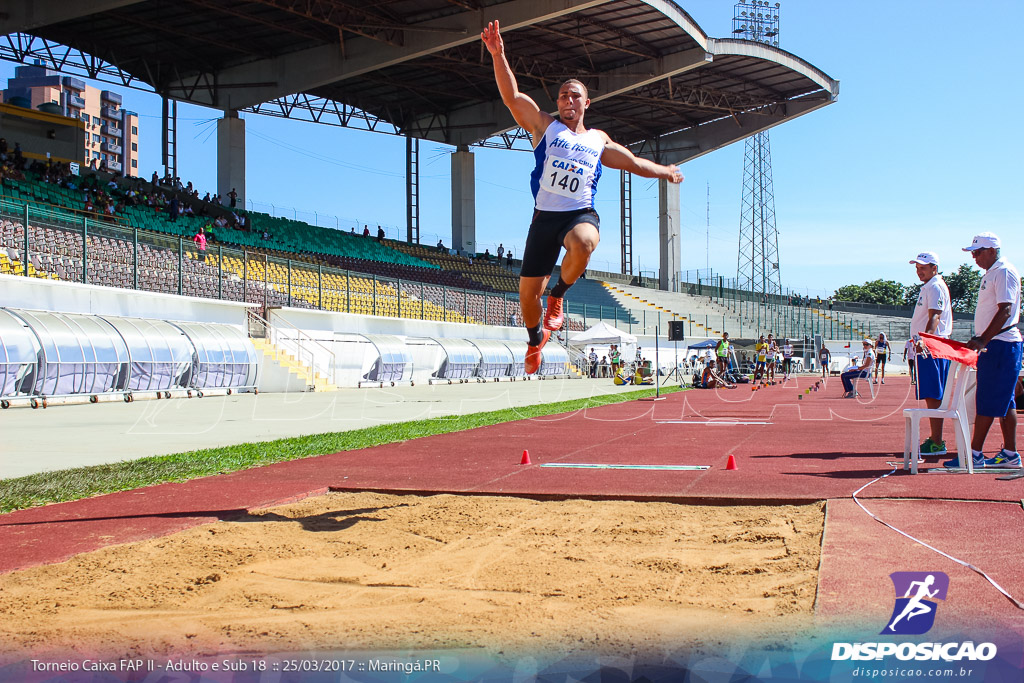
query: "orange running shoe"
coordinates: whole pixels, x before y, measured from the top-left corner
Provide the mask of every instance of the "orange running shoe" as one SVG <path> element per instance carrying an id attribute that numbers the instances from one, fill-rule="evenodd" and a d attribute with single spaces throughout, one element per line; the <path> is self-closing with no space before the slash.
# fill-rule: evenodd
<path id="1" fill-rule="evenodd" d="M 549 296 L 543 325 L 544 329 L 554 331 L 558 330 L 562 327 L 564 319 L 563 308 L 563 298 Z"/>
<path id="2" fill-rule="evenodd" d="M 541 363 L 541 350 L 550 338 L 551 332 L 546 329 L 542 329 L 542 338 L 540 344 L 537 346 L 528 345 L 528 349 L 525 358 L 525 374 L 534 374 L 539 370 Z"/>

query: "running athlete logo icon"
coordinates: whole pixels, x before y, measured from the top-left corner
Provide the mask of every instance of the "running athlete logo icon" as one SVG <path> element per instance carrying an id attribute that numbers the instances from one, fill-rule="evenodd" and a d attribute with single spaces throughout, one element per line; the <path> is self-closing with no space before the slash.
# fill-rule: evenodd
<path id="1" fill-rule="evenodd" d="M 946 600 L 949 583 L 949 577 L 941 572 L 895 572 L 890 575 L 897 596 L 892 614 L 886 627 L 880 634 L 892 634 L 913 635 L 924 634 L 932 628 L 937 610 L 937 600 Z"/>

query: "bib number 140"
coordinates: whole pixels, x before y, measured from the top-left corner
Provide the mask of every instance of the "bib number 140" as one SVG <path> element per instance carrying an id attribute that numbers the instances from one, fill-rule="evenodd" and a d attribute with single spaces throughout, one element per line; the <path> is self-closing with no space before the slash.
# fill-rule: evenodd
<path id="1" fill-rule="evenodd" d="M 591 174 L 589 169 L 574 162 L 555 158 L 549 158 L 546 164 L 544 179 L 548 192 L 576 200 L 580 200 L 587 187 L 587 181 Z"/>
<path id="2" fill-rule="evenodd" d="M 559 194 L 575 195 L 579 188 L 580 184 L 580 180 L 578 176 L 571 176 L 554 170 L 550 176 L 552 190 L 557 192 L 556 187 L 563 191 Z"/>

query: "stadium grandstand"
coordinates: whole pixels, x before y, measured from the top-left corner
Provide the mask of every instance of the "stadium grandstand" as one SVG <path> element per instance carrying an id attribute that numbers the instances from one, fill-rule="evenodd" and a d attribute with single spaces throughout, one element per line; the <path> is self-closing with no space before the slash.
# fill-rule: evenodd
<path id="1" fill-rule="evenodd" d="M 192 366 L 177 355 L 159 390 L 311 390 L 384 383 L 521 378 L 525 340 L 520 325 L 517 263 L 475 254 L 475 201 L 469 145 L 522 148 L 524 136 L 501 105 L 490 65 L 479 61 L 478 29 L 495 18 L 524 45 L 521 84 L 543 107 L 554 109 L 546 85 L 568 67 L 593 85 L 593 100 L 602 104 L 589 119 L 639 155 L 663 163 L 683 163 L 834 102 L 839 83 L 803 60 L 772 45 L 732 38 L 712 39 L 674 1 L 581 2 L 499 1 L 480 6 L 422 0 L 362 12 L 359 19 L 290 12 L 273 2 L 258 2 L 237 11 L 207 6 L 201 21 L 188 3 L 145 1 L 79 6 L 53 1 L 18 6 L 4 18 L 9 39 L 0 57 L 103 81 L 113 79 L 164 97 L 165 180 L 104 172 L 49 146 L 46 133 L 28 117 L 19 130 L 24 156 L 6 155 L 0 200 L 0 272 L 8 292 L 5 323 L 22 342 L 5 351 L 5 401 L 53 395 L 41 379 L 62 366 L 76 377 L 103 375 L 109 382 L 79 381 L 71 393 L 91 396 L 139 391 L 130 350 L 109 360 L 68 356 L 84 324 L 41 322 L 27 312 L 42 309 L 65 316 L 94 315 L 116 330 L 115 317 L 160 320 L 189 335 L 185 325 L 225 326 L 223 358 L 234 357 L 235 332 L 242 331 L 258 352 L 247 356 L 260 372 L 221 371 L 215 383 L 197 365 L 205 354 L 192 339 Z M 218 197 L 237 187 L 240 208 L 245 204 L 244 112 L 363 128 L 407 137 L 407 239 L 380 239 L 199 199 L 176 179 L 175 101 L 220 108 L 226 114 L 217 124 Z M 665 336 L 669 320 L 684 321 L 694 341 L 729 332 L 741 337 L 772 329 L 804 339 L 827 332 L 840 340 L 862 333 L 863 325 L 825 315 L 813 318 L 777 301 L 745 308 L 700 284 L 679 286 L 679 190 L 661 182 L 660 271 L 656 282 L 621 273 L 594 273 L 577 283 L 567 300 L 567 322 L 557 343 L 546 348 L 540 376 L 581 375 L 586 361 L 568 337 L 604 320 L 635 333 L 647 348 Z M 417 139 L 452 145 L 452 249 L 419 244 Z M 62 356 L 48 342 L 60 338 L 64 345 Z M 193 237 L 204 228 L 205 250 Z M 660 109 L 671 100 L 671 117 Z"/>

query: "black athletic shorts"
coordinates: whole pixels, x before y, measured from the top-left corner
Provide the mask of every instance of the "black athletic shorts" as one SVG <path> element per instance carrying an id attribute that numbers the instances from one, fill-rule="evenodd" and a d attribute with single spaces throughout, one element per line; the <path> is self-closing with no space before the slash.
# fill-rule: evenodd
<path id="1" fill-rule="evenodd" d="M 521 277 L 543 277 L 551 275 L 558 258 L 566 236 L 573 228 L 582 223 L 589 223 L 599 230 L 599 215 L 592 209 L 587 208 L 571 211 L 559 212 L 535 210 L 524 249 L 520 273 Z"/>

